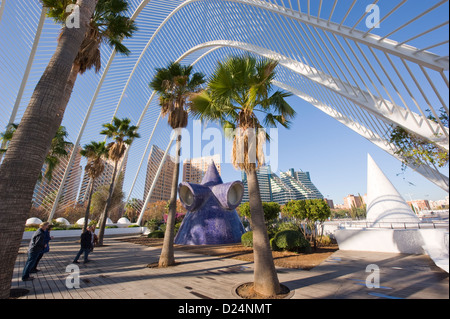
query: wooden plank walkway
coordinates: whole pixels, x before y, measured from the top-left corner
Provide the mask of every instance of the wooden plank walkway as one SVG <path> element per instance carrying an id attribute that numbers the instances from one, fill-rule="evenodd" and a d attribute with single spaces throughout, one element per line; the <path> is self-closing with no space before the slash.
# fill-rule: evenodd
<path id="1" fill-rule="evenodd" d="M 32 275 L 36 279 L 25 282 L 21 281 L 21 275 L 26 258 L 27 243 L 23 243 L 16 261 L 12 283 L 12 288 L 30 290 L 22 299 L 175 299 L 227 299 L 238 298 L 232 291 L 238 284 L 253 281 L 253 264 L 237 260 L 176 251 L 176 260 L 180 265 L 163 269 L 146 267 L 147 264 L 158 261 L 161 249 L 124 242 L 111 238 L 105 238 L 105 247 L 99 247 L 89 256 L 92 262 L 86 264 L 78 263 L 80 274 L 80 288 L 66 288 L 66 280 L 71 273 L 66 272 L 66 267 L 71 264 L 80 247 L 76 240 L 55 240 L 50 243 L 50 252 L 43 257 L 38 267 L 41 271 Z M 278 269 L 280 281 L 294 291 L 293 299 L 329 298 L 376 299 L 405 298 L 449 298 L 448 274 L 433 265 L 432 261 L 426 256 L 363 252 L 337 251 L 320 265 L 309 271 L 282 268 Z M 368 274 L 366 266 L 375 263 L 380 269 L 380 288 L 369 289 L 365 283 Z"/>

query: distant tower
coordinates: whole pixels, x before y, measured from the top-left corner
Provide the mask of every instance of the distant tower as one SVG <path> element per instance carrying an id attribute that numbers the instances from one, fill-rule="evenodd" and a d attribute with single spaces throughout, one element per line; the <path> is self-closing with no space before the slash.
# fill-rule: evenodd
<path id="1" fill-rule="evenodd" d="M 187 159 L 183 162 L 183 173 L 182 182 L 188 182 L 196 184 L 200 184 L 211 162 L 215 162 L 215 164 L 219 174 L 221 173 L 220 154 L 215 154 L 217 155 L 200 157 L 199 158 Z"/>

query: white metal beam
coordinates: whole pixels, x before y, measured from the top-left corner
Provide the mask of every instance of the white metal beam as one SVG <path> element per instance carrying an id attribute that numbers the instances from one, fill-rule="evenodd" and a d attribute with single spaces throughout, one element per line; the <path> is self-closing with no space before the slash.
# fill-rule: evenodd
<path id="1" fill-rule="evenodd" d="M 292 93 L 311 104 L 326 114 L 332 117 L 352 130 L 365 138 L 400 161 L 404 160 L 393 151 L 393 145 L 389 147 L 384 138 L 367 128 L 363 130 L 345 115 L 305 93 L 284 83 L 277 81 L 273 81 L 274 85 Z M 444 190 L 449 192 L 449 178 L 438 171 L 428 166 L 424 165 L 419 166 L 411 164 L 406 165 L 420 174 Z"/>
<path id="2" fill-rule="evenodd" d="M 438 123 L 425 119 L 419 115 L 405 110 L 395 105 L 390 101 L 372 95 L 364 90 L 360 90 L 345 82 L 336 79 L 330 75 L 299 62 L 291 59 L 273 51 L 247 43 L 223 40 L 218 40 L 201 44 L 189 50 L 186 55 L 201 49 L 208 47 L 217 47 L 217 46 L 237 48 L 279 61 L 279 64 L 304 77 L 340 95 L 358 105 L 371 113 L 387 122 L 404 127 L 406 129 L 424 138 L 435 143 L 445 149 L 449 149 L 448 141 L 445 137 L 449 132 L 447 127 L 444 136 L 436 136 L 440 133 L 444 133 Z M 390 111 L 380 105 L 387 105 Z M 415 121 L 410 117 L 414 116 Z M 359 95 L 354 94 L 359 91 Z"/>

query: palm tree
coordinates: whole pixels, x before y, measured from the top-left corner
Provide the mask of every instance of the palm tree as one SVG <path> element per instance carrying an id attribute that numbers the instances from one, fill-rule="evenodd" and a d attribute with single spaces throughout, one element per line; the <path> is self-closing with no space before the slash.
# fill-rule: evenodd
<path id="1" fill-rule="evenodd" d="M 69 154 L 67 150 L 69 146 L 73 146 L 73 143 L 66 141 L 68 134 L 64 126 L 60 126 L 55 136 L 52 140 L 50 150 L 46 158 L 44 163 L 46 164 L 46 170 L 43 176 L 42 175 L 38 176 L 41 181 L 44 176 L 47 181 L 51 181 L 53 174 L 54 169 L 58 166 L 62 158 L 67 158 Z"/>
<path id="2" fill-rule="evenodd" d="M 88 196 L 88 201 L 85 213 L 85 222 L 83 228 L 83 232 L 87 230 L 90 209 L 93 190 L 94 190 L 94 183 L 97 178 L 103 173 L 104 169 L 104 163 L 103 159 L 108 158 L 108 150 L 106 146 L 106 142 L 97 142 L 93 141 L 89 144 L 86 144 L 80 152 L 81 155 L 87 158 L 88 161 L 85 167 L 86 172 L 90 179 L 89 185 Z"/>
<path id="3" fill-rule="evenodd" d="M 129 55 L 130 51 L 126 46 L 121 43 L 122 39 L 131 37 L 137 29 L 135 22 L 125 15 L 128 10 L 129 5 L 127 1 L 123 0 L 98 0 L 95 10 L 89 23 L 88 30 L 83 41 L 76 57 L 73 63 L 70 75 L 66 85 L 63 105 L 67 105 L 73 90 L 78 74 L 82 74 L 91 68 L 95 68 L 95 72 L 99 72 L 101 68 L 101 59 L 100 48 L 101 44 L 105 42 L 116 50 L 119 54 Z M 42 0 L 44 6 L 48 8 L 48 16 L 58 23 L 64 24 L 69 14 L 66 10 L 67 5 L 75 3 L 75 0 Z"/>
<path id="4" fill-rule="evenodd" d="M 3 147 L 3 144 L 5 148 L 4 148 L 0 148 L 0 154 L 2 154 L 6 153 L 7 149 L 6 147 L 7 145 L 11 140 L 15 131 L 17 130 L 18 126 L 18 124 L 14 123 L 12 123 L 7 126 L 6 131 L 0 134 L 0 138 L 2 141 L 2 147 Z"/>
<path id="5" fill-rule="evenodd" d="M 70 142 L 66 141 L 68 134 L 64 126 L 60 126 L 55 136 L 52 140 L 50 149 L 45 159 L 44 164 L 46 165 L 46 169 L 43 176 L 42 174 L 42 170 L 38 178 L 41 182 L 44 176 L 47 181 L 51 181 L 53 176 L 53 172 L 55 168 L 59 165 L 61 159 L 68 157 L 67 147 L 74 145 Z M 1 139 L 6 145 L 12 138 L 19 125 L 20 124 L 12 124 L 8 125 L 7 130 L 3 133 L 0 134 Z M 0 153 L 6 153 L 7 148 L 3 149 L 0 149 Z"/>
<path id="6" fill-rule="evenodd" d="M 285 100 L 290 94 L 278 90 L 271 94 L 272 89 L 272 81 L 275 76 L 275 69 L 278 63 L 274 61 L 265 59 L 258 60 L 249 56 L 242 57 L 231 57 L 224 63 L 219 63 L 209 82 L 208 87 L 192 100 L 191 111 L 194 116 L 203 120 L 216 120 L 225 128 L 236 129 L 233 142 L 232 162 L 235 168 L 243 170 L 247 176 L 251 218 L 250 221 L 253 232 L 254 254 L 255 267 L 254 272 L 254 288 L 259 293 L 270 296 L 280 292 L 280 286 L 273 260 L 267 231 L 256 172 L 258 167 L 264 163 L 264 157 L 262 151 L 262 145 L 269 136 L 263 131 L 255 132 L 263 126 L 256 114 L 257 112 L 264 116 L 263 123 L 268 127 L 275 127 L 279 124 L 288 129 L 290 123 L 289 120 L 295 116 L 295 112 Z"/>
<path id="7" fill-rule="evenodd" d="M 88 29 L 89 22 L 96 6 L 98 0 L 78 0 L 80 28 L 63 28 L 55 51 L 38 83 L 35 88 L 21 122 L 10 143 L 0 168 L 0 257 L 0 298 L 8 298 L 15 262 L 22 237 L 24 223 L 30 210 L 35 185 L 52 141 L 60 125 L 66 108 L 62 104 L 65 88 L 74 62 L 82 42 Z"/>
<path id="8" fill-rule="evenodd" d="M 139 127 L 130 125 L 131 120 L 127 118 L 121 119 L 114 117 L 112 123 L 103 124 L 104 129 L 99 133 L 108 136 L 106 137 L 114 140 L 107 145 L 108 155 L 109 159 L 114 162 L 114 168 L 110 184 L 108 198 L 103 212 L 100 218 L 98 241 L 99 246 L 103 245 L 104 232 L 109 209 L 110 209 L 112 197 L 115 185 L 115 181 L 117 173 L 118 163 L 123 157 L 128 146 L 132 143 L 135 138 L 139 138 L 141 136 L 136 132 Z"/>
<path id="9" fill-rule="evenodd" d="M 161 113 L 164 117 L 168 114 L 168 124 L 174 129 L 177 136 L 175 164 L 173 174 L 171 194 L 169 206 L 167 223 L 161 255 L 159 261 L 159 267 L 167 267 L 175 264 L 173 244 L 174 238 L 174 230 L 176 209 L 177 191 L 180 167 L 179 163 L 181 143 L 181 128 L 185 128 L 188 123 L 188 114 L 187 110 L 190 104 L 190 100 L 193 95 L 198 93 L 201 85 L 205 83 L 204 76 L 202 73 L 192 73 L 193 66 L 183 66 L 178 63 L 174 62 L 168 64 L 167 68 L 158 68 L 154 77 L 149 86 L 159 94 L 159 102 L 161 106 Z"/>

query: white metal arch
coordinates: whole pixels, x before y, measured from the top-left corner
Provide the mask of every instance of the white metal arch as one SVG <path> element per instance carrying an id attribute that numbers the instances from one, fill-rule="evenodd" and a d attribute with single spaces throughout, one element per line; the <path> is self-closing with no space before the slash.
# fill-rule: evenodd
<path id="1" fill-rule="evenodd" d="M 326 114 L 334 118 L 391 155 L 401 161 L 401 157 L 395 153 L 395 146 L 388 142 L 382 137 L 366 127 L 362 127 L 343 114 L 328 105 L 293 87 L 281 82 L 275 80 L 273 84 L 285 90 L 290 92 L 314 106 Z M 290 63 L 284 63 L 287 57 L 274 56 L 274 52 L 269 52 L 260 48 L 255 48 L 244 43 L 225 43 L 221 41 L 213 43 L 208 43 L 193 48 L 189 50 L 176 60 L 178 62 L 197 51 L 207 47 L 213 47 L 194 61 L 193 65 L 213 51 L 225 47 L 233 47 L 269 58 L 277 59 L 283 67 L 290 68 Z M 443 189 L 449 189 L 449 178 L 436 170 L 427 166 L 417 166 L 409 163 L 408 166 L 430 180 L 435 184 Z M 173 135 L 168 144 L 158 168 L 156 172 L 151 186 L 140 210 L 137 224 L 141 224 L 143 216 L 152 194 L 170 148 L 173 143 L 175 135 Z M 127 202 L 131 194 L 141 167 L 147 153 L 147 149 L 151 142 L 153 135 L 153 131 L 142 155 L 139 167 L 133 182 Z M 142 118 L 147 110 L 147 108 L 155 96 L 155 92 L 153 92 L 141 117 Z M 161 117 L 159 117 L 155 127 L 158 123 Z"/>

